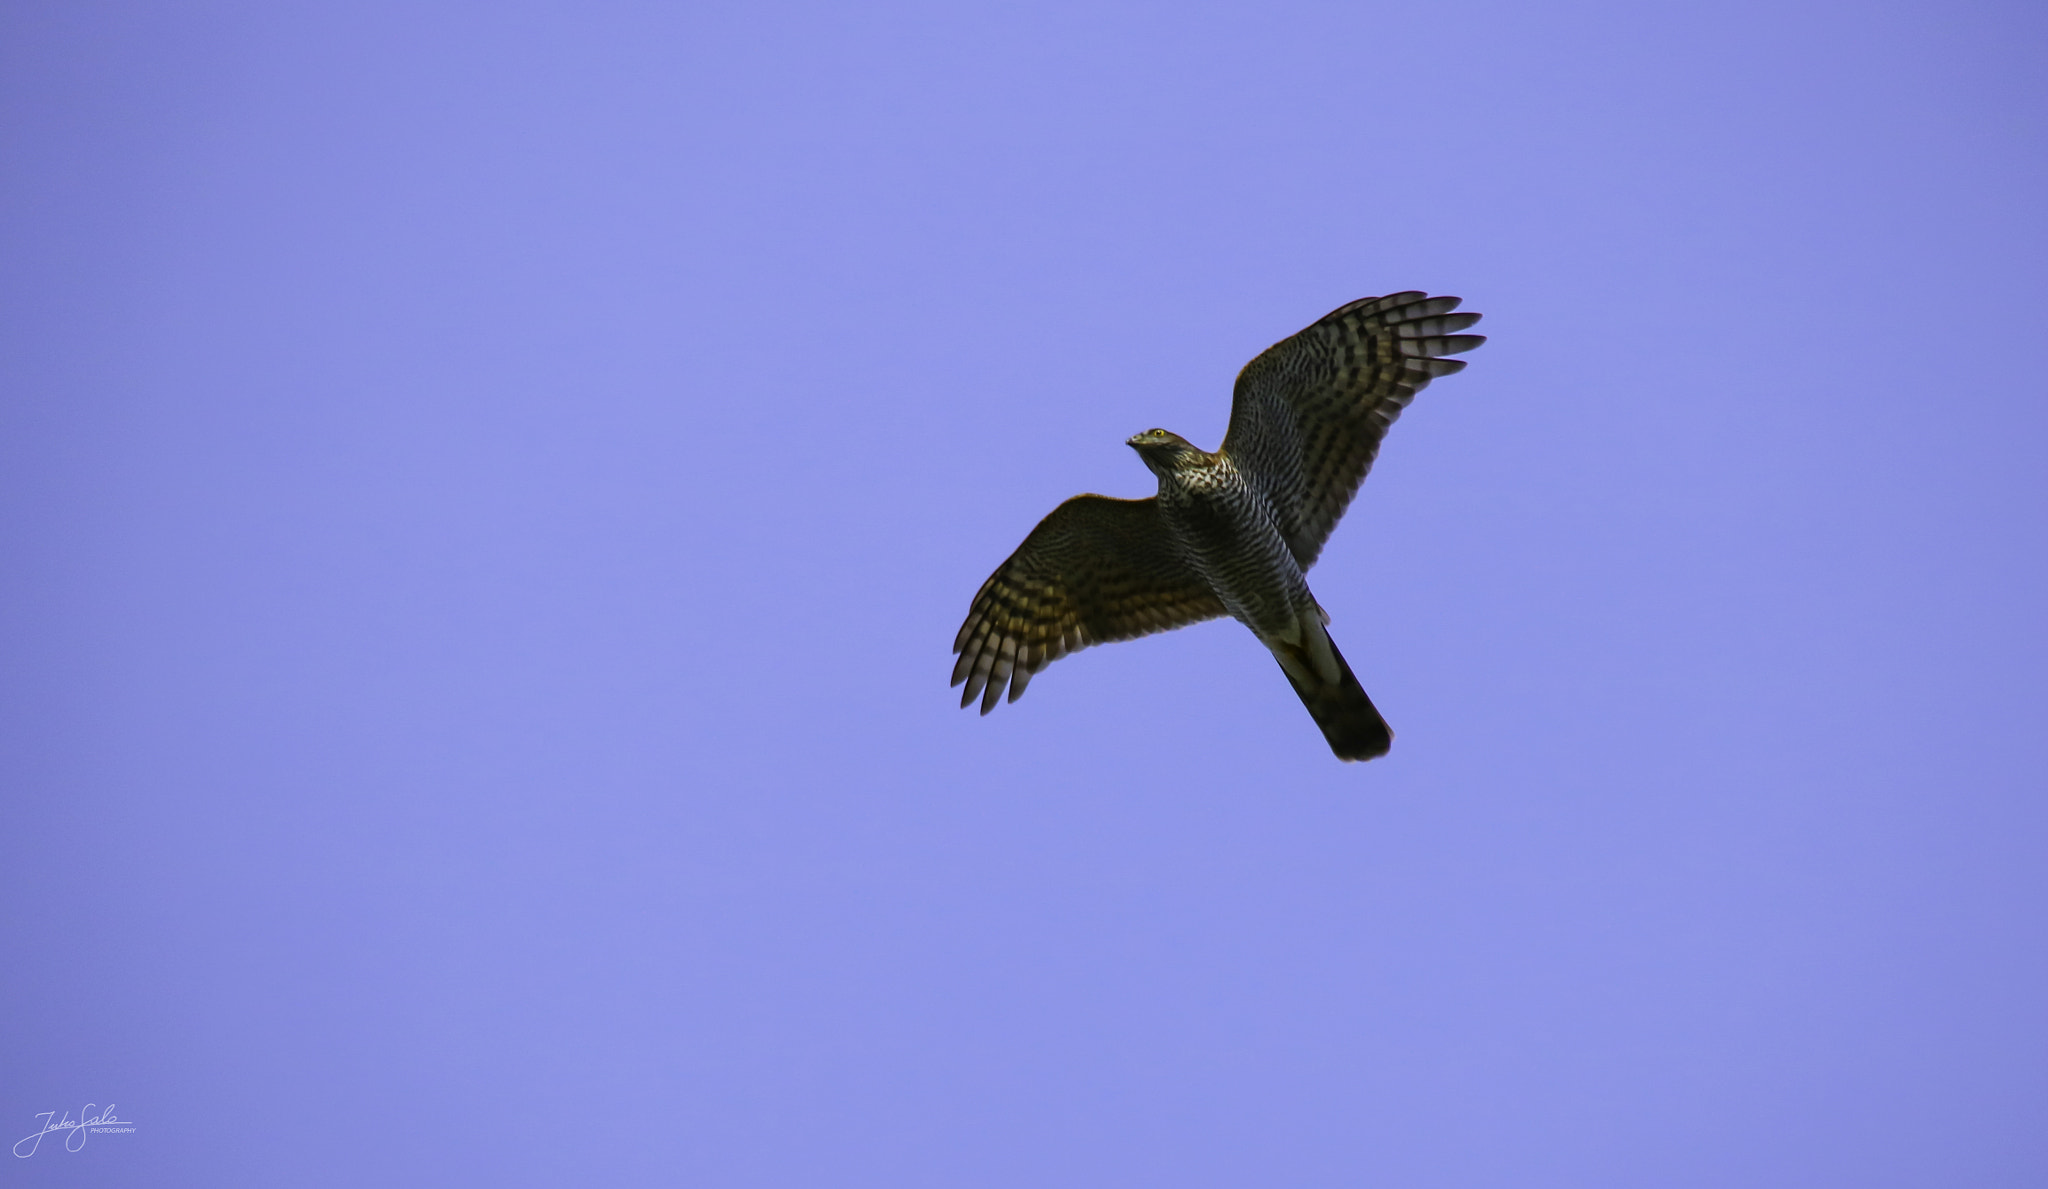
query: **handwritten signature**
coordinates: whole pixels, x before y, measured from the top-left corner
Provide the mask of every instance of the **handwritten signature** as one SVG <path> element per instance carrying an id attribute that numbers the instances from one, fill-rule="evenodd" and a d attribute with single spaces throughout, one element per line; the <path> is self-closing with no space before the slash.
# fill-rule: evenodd
<path id="1" fill-rule="evenodd" d="M 98 1115 L 89 1114 L 97 1104 L 87 1103 L 81 1110 L 81 1119 L 73 1122 L 67 1109 L 61 1119 L 52 1121 L 57 1112 L 43 1112 L 36 1115 L 44 1124 L 41 1130 L 18 1141 L 12 1148 L 13 1154 L 20 1159 L 34 1155 L 45 1135 L 57 1131 L 70 1131 L 64 1142 L 65 1149 L 73 1153 L 82 1149 L 88 1131 L 134 1131 L 132 1121 L 119 1119 L 115 1114 L 115 1104 L 110 1104 Z M 28 1145 L 28 1150 L 23 1152 L 23 1145 Z"/>

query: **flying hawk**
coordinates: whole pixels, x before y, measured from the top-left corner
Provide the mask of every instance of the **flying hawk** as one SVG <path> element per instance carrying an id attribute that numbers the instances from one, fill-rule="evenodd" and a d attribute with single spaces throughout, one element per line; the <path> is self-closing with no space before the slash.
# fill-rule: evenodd
<path id="1" fill-rule="evenodd" d="M 1086 494 L 1070 498 L 1049 514 L 981 587 L 955 640 L 952 685 L 964 684 L 963 709 L 979 695 L 986 715 L 1008 687 L 1010 702 L 1021 696 L 1032 676 L 1062 655 L 1087 646 L 1164 631 L 1228 614 L 1242 622 L 1267 646 L 1340 760 L 1367 760 L 1387 753 L 1393 736 L 1326 631 L 1327 618 L 1303 578 L 1366 475 L 1388 428 L 1420 389 L 1466 365 L 1446 357 L 1478 348 L 1485 336 L 1458 333 L 1480 320 L 1477 313 L 1453 313 L 1461 299 L 1411 291 L 1350 302 L 1259 355 L 1238 375 L 1229 425 L 1221 448 L 1211 454 L 1160 428 L 1127 440 L 1159 481 L 1156 497 L 1129 500 Z"/>

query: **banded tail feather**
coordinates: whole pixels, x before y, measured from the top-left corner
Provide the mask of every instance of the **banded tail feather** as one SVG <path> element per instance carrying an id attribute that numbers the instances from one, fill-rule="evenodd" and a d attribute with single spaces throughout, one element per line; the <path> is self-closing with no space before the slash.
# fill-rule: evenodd
<path id="1" fill-rule="evenodd" d="M 1338 758 L 1345 761 L 1373 760 L 1390 752 L 1393 733 L 1360 684 L 1334 641 L 1324 635 L 1340 677 L 1335 683 L 1326 681 L 1302 651 L 1280 659 L 1283 672 Z"/>

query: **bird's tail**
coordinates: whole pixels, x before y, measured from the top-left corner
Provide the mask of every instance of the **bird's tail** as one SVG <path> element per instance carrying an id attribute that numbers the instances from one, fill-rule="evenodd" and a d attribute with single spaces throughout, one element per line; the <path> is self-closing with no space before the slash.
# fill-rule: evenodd
<path id="1" fill-rule="evenodd" d="M 1388 754 L 1393 734 L 1363 689 L 1339 650 L 1318 622 L 1302 626 L 1321 639 L 1305 641 L 1310 647 L 1282 645 L 1274 650 L 1284 673 L 1338 758 L 1347 761 L 1367 760 Z M 1328 659 L 1312 657 L 1311 650 L 1317 643 L 1328 647 Z M 1332 666 L 1339 677 L 1334 681 L 1327 679 Z"/>

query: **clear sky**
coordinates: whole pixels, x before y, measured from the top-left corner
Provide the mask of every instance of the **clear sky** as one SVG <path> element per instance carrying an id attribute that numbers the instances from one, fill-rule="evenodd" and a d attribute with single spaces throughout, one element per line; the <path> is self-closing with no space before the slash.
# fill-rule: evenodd
<path id="1" fill-rule="evenodd" d="M 0 1140 L 108 1102 L 137 1129 L 4 1161 L 8 1184 L 57 1186 L 1414 1187 L 2037 1186 L 2048 1182 L 2048 502 L 2047 17 L 2037 4 L 374 4 L 11 4 L 0 10 L 0 1070 Z M 1339 765 L 1257 641 L 1228 620 L 1063 659 L 986 720 L 957 709 L 947 648 L 979 582 L 1061 498 L 1153 490 L 1123 438 L 1157 424 L 1215 446 L 1239 365 L 1345 300 L 1410 288 L 1464 295 L 1491 341 L 1411 407 L 1311 579 L 1350 660 L 1399 735 L 1388 759 Z"/>

